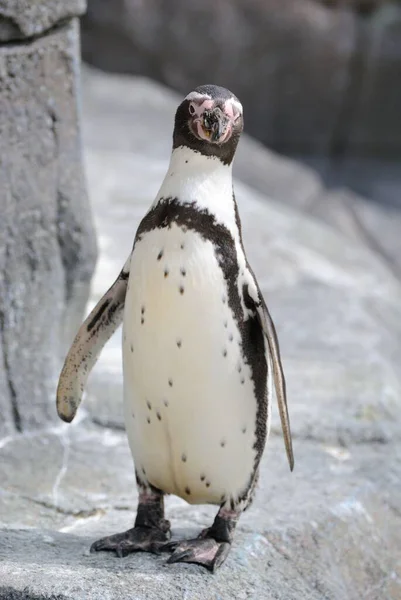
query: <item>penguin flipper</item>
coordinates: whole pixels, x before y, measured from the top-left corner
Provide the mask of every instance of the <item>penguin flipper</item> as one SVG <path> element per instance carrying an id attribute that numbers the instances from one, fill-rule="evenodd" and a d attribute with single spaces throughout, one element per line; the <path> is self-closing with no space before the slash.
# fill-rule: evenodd
<path id="1" fill-rule="evenodd" d="M 80 404 L 87 379 L 105 344 L 120 325 L 122 321 L 130 267 L 131 254 L 114 283 L 93 309 L 80 328 L 66 357 L 58 382 L 56 405 L 59 417 L 67 423 L 72 421 Z"/>
<path id="2" fill-rule="evenodd" d="M 259 300 L 255 305 L 256 310 L 261 327 L 268 342 L 273 368 L 273 374 L 278 404 L 281 423 L 283 432 L 286 452 L 291 472 L 294 467 L 294 458 L 292 444 L 292 440 L 287 402 L 285 378 L 282 365 L 278 340 L 274 324 L 265 302 L 259 290 L 258 291 Z"/>

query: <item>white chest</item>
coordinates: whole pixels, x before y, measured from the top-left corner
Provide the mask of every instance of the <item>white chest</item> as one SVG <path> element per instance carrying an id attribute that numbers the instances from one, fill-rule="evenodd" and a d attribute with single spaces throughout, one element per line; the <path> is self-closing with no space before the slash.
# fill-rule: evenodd
<path id="1" fill-rule="evenodd" d="M 173 223 L 170 228 L 155 229 L 143 235 L 136 245 L 132 256 L 129 283 L 125 307 L 123 349 L 126 427 L 137 470 L 152 484 L 166 492 L 176 494 L 193 503 L 213 502 L 220 503 L 223 497 L 239 494 L 249 483 L 255 459 L 255 428 L 257 408 L 249 365 L 244 363 L 240 335 L 228 303 L 226 282 L 215 255 L 214 246 L 193 230 L 185 231 Z"/>

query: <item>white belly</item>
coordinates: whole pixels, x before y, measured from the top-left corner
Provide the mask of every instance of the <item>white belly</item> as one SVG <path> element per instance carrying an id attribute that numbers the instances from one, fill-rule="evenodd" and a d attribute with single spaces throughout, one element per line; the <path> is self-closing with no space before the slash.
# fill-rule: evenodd
<path id="1" fill-rule="evenodd" d="M 238 496 L 249 484 L 255 461 L 255 428 L 257 408 L 249 366 L 243 363 L 239 332 L 228 305 L 226 284 L 211 243 L 204 240 L 194 231 L 184 231 L 174 224 L 169 228 L 159 229 L 146 233 L 136 245 L 131 262 L 129 284 L 125 305 L 123 353 L 126 427 L 137 472 L 144 473 L 150 483 L 168 493 L 176 494 L 191 503 L 221 502 L 224 497 Z"/>

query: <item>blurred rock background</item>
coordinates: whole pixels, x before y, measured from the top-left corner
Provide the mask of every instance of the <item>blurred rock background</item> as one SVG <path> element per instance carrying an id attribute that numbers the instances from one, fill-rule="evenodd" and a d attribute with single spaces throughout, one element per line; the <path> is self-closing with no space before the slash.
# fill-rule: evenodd
<path id="1" fill-rule="evenodd" d="M 82 44 L 84 61 L 107 71 L 145 75 L 166 84 L 183 94 L 203 82 L 216 82 L 233 90 L 245 105 L 246 132 L 280 153 L 297 158 L 314 166 L 330 186 L 347 185 L 356 192 L 382 203 L 401 206 L 398 188 L 401 181 L 401 3 L 392 0 L 125 0 L 89 0 L 88 10 L 82 22 Z"/>

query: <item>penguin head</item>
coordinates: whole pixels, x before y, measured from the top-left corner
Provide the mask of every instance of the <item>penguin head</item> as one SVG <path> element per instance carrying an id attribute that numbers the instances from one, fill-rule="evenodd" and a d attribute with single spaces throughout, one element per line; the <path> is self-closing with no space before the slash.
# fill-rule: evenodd
<path id="1" fill-rule="evenodd" d="M 222 87 L 214 85 L 203 85 L 188 94 L 177 110 L 175 118 L 175 125 L 173 137 L 173 147 L 186 146 L 209 157 L 214 156 L 220 159 L 225 165 L 232 162 L 243 126 L 243 110 L 241 104 L 234 94 Z"/>

